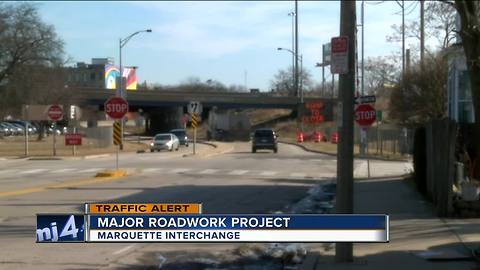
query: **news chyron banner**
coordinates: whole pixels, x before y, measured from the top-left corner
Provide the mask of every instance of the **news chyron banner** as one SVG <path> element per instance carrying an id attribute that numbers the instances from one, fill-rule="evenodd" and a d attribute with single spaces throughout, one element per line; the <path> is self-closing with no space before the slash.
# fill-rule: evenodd
<path id="1" fill-rule="evenodd" d="M 202 204 L 85 204 L 85 214 L 37 214 L 37 242 L 140 242 L 174 242 L 197 243 L 232 242 L 389 242 L 389 215 L 370 215 L 298 214 L 254 215 L 240 214 L 236 215 L 214 214 L 202 214 Z"/>

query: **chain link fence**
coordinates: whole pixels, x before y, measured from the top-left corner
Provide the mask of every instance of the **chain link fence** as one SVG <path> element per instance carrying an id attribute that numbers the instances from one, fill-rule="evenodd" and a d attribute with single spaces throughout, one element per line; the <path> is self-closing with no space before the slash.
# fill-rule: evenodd
<path id="1" fill-rule="evenodd" d="M 386 155 L 411 155 L 413 152 L 413 144 L 414 130 L 399 126 L 391 125 L 379 125 L 368 128 L 366 134 L 366 140 L 367 146 L 366 150 L 367 154 Z M 354 144 L 360 145 L 361 135 L 360 128 L 356 125 L 355 130 Z"/>

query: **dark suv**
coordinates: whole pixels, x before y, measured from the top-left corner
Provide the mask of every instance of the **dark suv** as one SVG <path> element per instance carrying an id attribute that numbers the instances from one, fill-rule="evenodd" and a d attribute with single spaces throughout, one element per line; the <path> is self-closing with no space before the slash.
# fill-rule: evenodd
<path id="1" fill-rule="evenodd" d="M 187 148 L 189 144 L 188 141 L 188 135 L 187 137 L 185 129 L 174 129 L 169 132 L 174 134 L 178 137 L 180 144 L 181 145 L 185 145 Z"/>
<path id="2" fill-rule="evenodd" d="M 263 129 L 258 129 L 254 132 L 252 140 L 252 153 L 255 153 L 257 149 L 270 149 L 274 151 L 276 153 L 278 152 L 277 139 L 277 134 L 271 129 L 265 128 L 261 128 Z"/>

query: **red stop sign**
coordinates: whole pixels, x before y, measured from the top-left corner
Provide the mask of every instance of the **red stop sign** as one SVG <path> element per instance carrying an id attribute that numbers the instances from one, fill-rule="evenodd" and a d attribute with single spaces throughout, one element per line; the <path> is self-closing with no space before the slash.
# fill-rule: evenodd
<path id="1" fill-rule="evenodd" d="M 117 119 L 122 119 L 128 111 L 128 104 L 126 100 L 120 97 L 111 97 L 106 101 L 104 105 L 104 109 L 106 113 L 110 118 Z"/>
<path id="2" fill-rule="evenodd" d="M 369 126 L 371 125 L 375 122 L 376 118 L 376 112 L 375 110 L 371 105 L 367 104 L 360 104 L 362 105 L 358 105 L 355 111 L 355 121 L 361 126 Z"/>
<path id="3" fill-rule="evenodd" d="M 50 121 L 57 121 L 63 118 L 63 111 L 60 105 L 54 104 L 55 105 L 50 105 L 47 110 L 47 115 Z"/>

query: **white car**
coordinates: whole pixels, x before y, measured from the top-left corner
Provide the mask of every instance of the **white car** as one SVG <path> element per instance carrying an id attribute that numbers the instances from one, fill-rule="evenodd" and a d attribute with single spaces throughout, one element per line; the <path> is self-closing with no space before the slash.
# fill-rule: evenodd
<path id="1" fill-rule="evenodd" d="M 150 145 L 150 150 L 151 152 L 164 150 L 163 149 L 171 151 L 175 150 L 178 151 L 180 143 L 178 137 L 175 135 L 171 133 L 161 133 L 163 134 L 159 134 L 155 135 Z"/>

